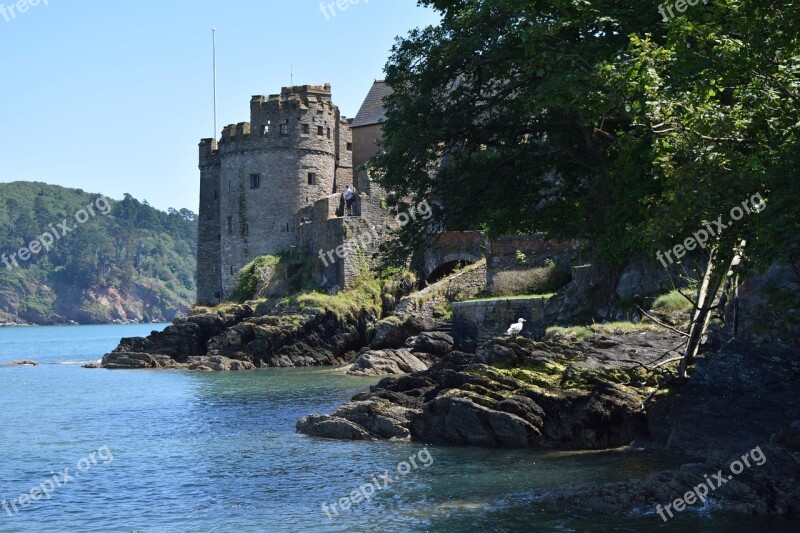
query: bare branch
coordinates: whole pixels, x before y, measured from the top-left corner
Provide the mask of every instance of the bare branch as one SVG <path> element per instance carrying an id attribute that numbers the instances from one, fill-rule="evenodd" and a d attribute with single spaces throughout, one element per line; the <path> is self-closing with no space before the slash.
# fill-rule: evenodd
<path id="1" fill-rule="evenodd" d="M 668 325 L 660 321 L 646 312 L 639 306 L 637 305 L 637 309 L 648 318 L 654 322 L 658 325 L 688 338 L 689 334 L 688 333 Z"/>

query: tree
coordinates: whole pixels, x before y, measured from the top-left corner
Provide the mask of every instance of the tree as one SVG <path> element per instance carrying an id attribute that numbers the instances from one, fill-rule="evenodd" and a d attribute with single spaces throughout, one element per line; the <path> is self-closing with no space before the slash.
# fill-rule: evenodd
<path id="1" fill-rule="evenodd" d="M 422 0 L 442 13 L 441 25 L 412 32 L 396 44 L 386 69 L 386 81 L 395 91 L 386 101 L 383 153 L 372 162 L 374 173 L 395 202 L 437 198 L 445 208 L 436 213 L 436 222 L 449 229 L 483 227 L 489 235 L 542 231 L 554 237 L 579 238 L 592 243 L 600 259 L 610 267 L 619 266 L 634 253 L 669 250 L 758 192 L 769 202 L 797 206 L 798 187 L 789 170 L 799 157 L 797 143 L 800 54 L 798 50 L 798 8 L 792 1 L 723 0 L 691 7 L 665 22 L 658 10 L 659 1 L 485 0 Z M 693 300 L 695 306 L 681 370 L 694 358 L 741 241 L 747 243 L 743 257 L 757 266 L 773 259 L 780 242 L 794 242 L 799 227 L 797 207 L 785 212 L 743 217 L 707 243 L 707 265 Z M 400 260 L 430 237 L 424 224 L 411 221 L 386 248 L 392 259 Z"/>

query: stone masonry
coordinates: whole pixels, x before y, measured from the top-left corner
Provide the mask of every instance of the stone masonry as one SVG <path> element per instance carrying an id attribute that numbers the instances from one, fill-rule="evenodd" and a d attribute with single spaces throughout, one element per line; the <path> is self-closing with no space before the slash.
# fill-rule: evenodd
<path id="1" fill-rule="evenodd" d="M 199 145 L 200 196 L 198 259 L 198 304 L 215 304 L 229 297 L 241 268 L 258 256 L 290 252 L 316 253 L 316 246 L 326 250 L 342 240 L 335 232 L 330 236 L 328 225 L 336 215 L 342 191 L 353 179 L 352 156 L 352 135 L 349 122 L 343 118 L 331 99 L 331 86 L 305 86 L 283 87 L 280 94 L 253 97 L 250 103 L 250 122 L 226 126 L 220 139 L 203 139 Z M 330 275 L 342 277 L 331 270 Z"/>

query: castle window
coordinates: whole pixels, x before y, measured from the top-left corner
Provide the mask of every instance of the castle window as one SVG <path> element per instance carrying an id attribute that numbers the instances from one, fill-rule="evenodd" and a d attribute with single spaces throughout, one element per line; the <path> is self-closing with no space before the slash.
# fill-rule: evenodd
<path id="1" fill-rule="evenodd" d="M 249 224 L 247 223 L 245 223 L 243 227 L 242 235 L 249 235 Z"/>
<path id="2" fill-rule="evenodd" d="M 214 200 L 217 200 L 218 198 L 218 191 L 215 190 L 214 193 Z"/>
<path id="3" fill-rule="evenodd" d="M 262 137 L 266 136 L 269 132 L 269 125 L 264 125 L 263 124 L 261 133 Z"/>
<path id="4" fill-rule="evenodd" d="M 323 136 L 324 134 L 324 127 L 322 126 L 318 126 L 317 128 L 317 132 L 318 136 Z"/>
<path id="5" fill-rule="evenodd" d="M 258 174 L 251 174 L 250 177 L 250 189 L 256 189 L 260 188 L 260 175 Z"/>
<path id="6" fill-rule="evenodd" d="M 217 241 L 220 242 L 221 240 L 221 234 L 217 234 Z"/>
<path id="7" fill-rule="evenodd" d="M 234 268 L 232 264 L 230 267 L 230 274 L 233 275 L 234 273 Z"/>
<path id="8" fill-rule="evenodd" d="M 330 139 L 331 137 L 331 129 L 329 126 L 327 129 L 327 138 Z"/>
<path id="9" fill-rule="evenodd" d="M 346 145 L 347 152 L 348 151 L 352 151 L 353 147 L 353 143 L 352 142 L 348 142 Z"/>
<path id="10" fill-rule="evenodd" d="M 227 219 L 227 225 L 228 233 L 231 234 L 232 234 L 232 216 L 228 216 Z"/>
<path id="11" fill-rule="evenodd" d="M 281 124 L 280 127 L 280 135 L 284 136 L 288 136 L 288 124 Z"/>
<path id="12" fill-rule="evenodd" d="M 309 134 L 310 127 L 309 124 L 302 124 L 302 133 L 305 134 Z"/>
<path id="13" fill-rule="evenodd" d="M 320 115 L 321 115 L 325 112 L 324 111 L 322 108 L 318 108 L 317 110 L 317 114 Z"/>
<path id="14" fill-rule="evenodd" d="M 307 175 L 308 181 L 308 185 L 316 185 L 316 173 L 308 173 L 308 177 Z"/>

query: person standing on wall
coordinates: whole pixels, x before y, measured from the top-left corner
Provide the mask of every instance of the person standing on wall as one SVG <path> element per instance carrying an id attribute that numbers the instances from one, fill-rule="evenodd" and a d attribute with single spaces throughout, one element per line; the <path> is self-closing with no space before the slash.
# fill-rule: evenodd
<path id="1" fill-rule="evenodd" d="M 347 185 L 344 193 L 344 197 L 346 206 L 346 215 L 352 215 L 353 202 L 354 198 L 354 193 L 350 186 L 351 185 Z"/>

